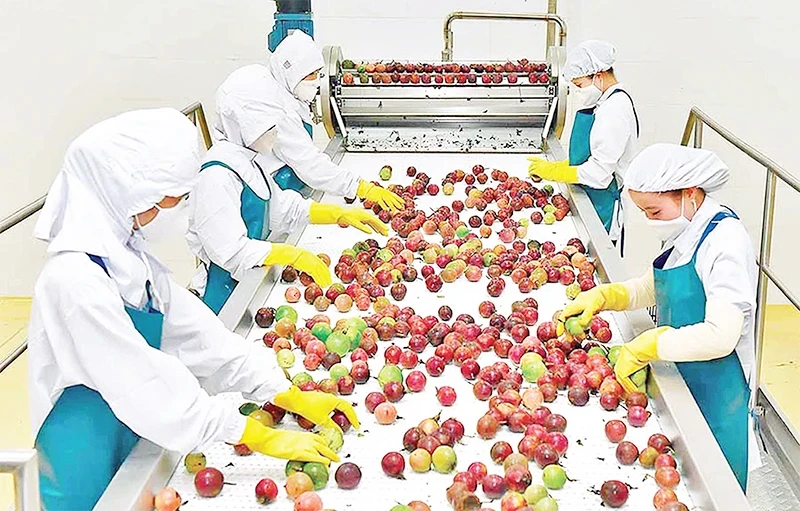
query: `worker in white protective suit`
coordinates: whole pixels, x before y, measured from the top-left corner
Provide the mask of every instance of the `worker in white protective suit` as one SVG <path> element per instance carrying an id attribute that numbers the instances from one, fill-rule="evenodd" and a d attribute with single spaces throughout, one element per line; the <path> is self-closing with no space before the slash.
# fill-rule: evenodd
<path id="1" fill-rule="evenodd" d="M 216 99 L 218 120 L 214 130 L 217 141 L 205 156 L 197 182 L 192 192 L 191 209 L 187 239 L 190 247 L 203 263 L 191 285 L 215 313 L 219 313 L 246 270 L 263 265 L 293 265 L 297 270 L 307 272 L 322 288 L 331 284 L 330 270 L 317 256 L 304 249 L 287 244 L 265 241 L 290 233 L 308 224 L 338 224 L 355 227 L 367 233 L 388 234 L 388 227 L 373 214 L 361 208 L 345 208 L 332 204 L 321 204 L 305 198 L 293 190 L 283 190 L 275 184 L 269 172 L 269 159 L 287 115 L 276 100 L 277 93 L 266 66 L 253 65 L 242 68 L 232 74 L 218 90 Z"/>
<path id="2" fill-rule="evenodd" d="M 279 125 L 276 144 L 268 158 L 269 164 L 266 170 L 273 175 L 278 185 L 284 189 L 293 189 L 307 196 L 311 189 L 349 198 L 359 197 L 378 204 L 382 209 L 395 210 L 404 208 L 404 200 L 388 190 L 362 179 L 350 170 L 335 164 L 312 141 L 312 118 L 310 105 L 320 90 L 320 72 L 324 64 L 322 54 L 310 36 L 299 30 L 289 35 L 279 44 L 269 60 L 270 77 L 276 84 L 276 99 L 288 113 L 286 120 Z"/>
<path id="3" fill-rule="evenodd" d="M 639 134 L 639 123 L 632 98 L 615 76 L 613 66 L 616 56 L 616 48 L 609 42 L 590 40 L 582 43 L 569 52 L 563 71 L 563 77 L 571 82 L 570 101 L 574 103 L 576 112 L 569 143 L 569 160 L 551 162 L 538 157 L 529 157 L 529 174 L 550 181 L 581 185 L 591 201 L 612 241 L 619 245 L 621 255 L 624 249 L 624 218 L 620 193 L 624 182 L 626 170 L 636 153 Z"/>
<path id="4" fill-rule="evenodd" d="M 629 377 L 653 361 L 662 360 L 675 362 L 743 490 L 746 486 L 749 444 L 752 465 L 759 463 L 753 430 L 748 426 L 755 367 L 754 334 L 757 276 L 756 261 L 749 234 L 734 212 L 707 195 L 723 187 L 729 178 L 729 169 L 713 152 L 669 144 L 656 144 L 645 149 L 631 162 L 626 179 L 626 186 L 634 203 L 645 213 L 647 220 L 664 242 L 664 250 L 644 276 L 620 283 L 602 285 L 581 294 L 563 310 L 561 321 L 577 315 L 582 326 L 587 326 L 593 315 L 602 310 L 631 310 L 655 305 L 657 309 L 657 327 L 643 333 L 623 346 L 614 368 L 617 378 L 627 391 L 637 390 Z"/>
<path id="5" fill-rule="evenodd" d="M 276 362 L 275 354 L 260 343 L 252 343 L 227 330 L 217 317 L 193 295 L 170 279 L 168 270 L 149 251 L 147 240 L 151 233 L 172 225 L 196 179 L 199 162 L 199 145 L 195 126 L 176 109 L 159 109 L 128 112 L 91 127 L 69 146 L 62 169 L 50 190 L 34 236 L 48 242 L 48 259 L 36 283 L 29 332 L 29 367 L 32 421 L 39 458 L 41 497 L 45 511 L 91 510 L 140 436 L 166 449 L 187 453 L 219 441 L 250 446 L 252 450 L 280 458 L 328 463 L 338 458 L 316 434 L 275 430 L 239 413 L 235 404 L 217 393 L 241 391 L 248 400 L 273 402 L 318 424 L 335 428 L 329 413 L 338 408 L 358 423 L 350 404 L 329 394 L 302 392 L 292 386 Z"/>

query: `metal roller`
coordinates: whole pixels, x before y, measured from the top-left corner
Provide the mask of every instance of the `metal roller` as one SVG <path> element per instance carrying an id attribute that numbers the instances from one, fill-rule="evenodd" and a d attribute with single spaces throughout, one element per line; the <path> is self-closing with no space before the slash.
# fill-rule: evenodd
<path id="1" fill-rule="evenodd" d="M 348 151 L 373 152 L 397 151 L 464 152 L 498 151 L 534 153 L 541 152 L 547 135 L 545 128 L 559 132 L 564 126 L 565 94 L 561 79 L 557 75 L 564 58 L 563 47 L 552 47 L 547 62 L 492 62 L 488 64 L 468 63 L 420 63 L 396 62 L 372 64 L 354 64 L 346 69 L 340 47 L 334 46 L 324 48 L 325 68 L 329 75 L 322 88 L 321 97 L 324 125 L 329 135 L 341 132 L 332 104 L 337 106 L 349 134 L 345 141 Z"/>

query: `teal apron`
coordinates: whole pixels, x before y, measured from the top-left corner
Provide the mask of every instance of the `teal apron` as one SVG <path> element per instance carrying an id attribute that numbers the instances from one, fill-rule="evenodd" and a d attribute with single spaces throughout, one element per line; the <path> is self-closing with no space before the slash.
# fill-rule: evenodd
<path id="1" fill-rule="evenodd" d="M 586 109 L 580 110 L 576 113 L 569 144 L 569 165 L 578 166 L 586 162 L 591 157 L 590 136 L 595 119 L 595 112 L 596 106 Z M 620 190 L 616 181 L 616 177 L 612 176 L 612 181 L 606 189 L 597 189 L 586 186 L 580 185 L 587 194 L 607 232 L 611 231 L 615 207 L 620 200 Z M 621 89 L 616 89 L 608 96 L 610 97 L 619 92 L 624 93 L 633 102 L 627 92 Z M 636 119 L 638 137 L 639 125 L 638 117 L 634 106 L 634 115 Z"/>
<path id="2" fill-rule="evenodd" d="M 220 166 L 234 173 L 239 179 L 243 186 L 240 211 L 247 230 L 247 238 L 252 239 L 265 240 L 270 236 L 269 200 L 262 199 L 253 191 L 235 170 L 225 163 L 216 160 L 206 162 L 201 166 L 201 171 L 213 166 Z M 211 261 L 207 269 L 207 280 L 205 292 L 202 299 L 214 312 L 218 314 L 236 287 L 237 281 L 232 278 L 231 274 Z M 269 182 L 264 175 L 262 170 L 265 182 L 269 188 Z M 261 169 L 254 160 L 253 163 Z"/>
<path id="3" fill-rule="evenodd" d="M 283 190 L 295 190 L 306 198 L 310 196 L 311 191 L 310 187 L 303 182 L 295 173 L 293 169 L 290 166 L 286 165 L 273 174 L 273 178 L 278 186 Z M 313 127 L 310 123 L 303 122 L 303 125 L 310 137 L 313 137 Z"/>
<path id="4" fill-rule="evenodd" d="M 745 491 L 748 471 L 748 427 L 750 390 L 740 362 L 735 351 L 725 357 L 709 361 L 676 363 L 677 367 L 699 407 L 743 491 Z M 676 328 L 700 323 L 705 320 L 706 297 L 703 285 L 695 269 L 697 253 L 704 240 L 724 218 L 738 218 L 733 212 L 722 211 L 718 213 L 711 221 L 702 235 L 691 261 L 684 265 L 666 270 L 662 268 L 673 249 L 667 250 L 653 262 L 658 326 L 669 326 Z"/>
<path id="5" fill-rule="evenodd" d="M 100 498 L 117 471 L 140 438 L 119 420 L 99 393 L 82 385 L 65 388 L 39 430 L 35 443 L 40 462 L 40 491 L 43 511 L 90 511 Z M 153 308 L 149 299 L 148 304 L 141 310 L 126 306 L 125 311 L 131 319 L 135 328 L 152 348 L 160 349 L 164 315 Z M 108 273 L 105 263 L 97 256 L 89 255 L 90 259 Z"/>

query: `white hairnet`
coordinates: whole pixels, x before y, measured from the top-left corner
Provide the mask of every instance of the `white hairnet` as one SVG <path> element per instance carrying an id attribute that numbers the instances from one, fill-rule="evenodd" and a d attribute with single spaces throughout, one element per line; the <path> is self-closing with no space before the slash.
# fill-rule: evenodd
<path id="1" fill-rule="evenodd" d="M 662 192 L 686 189 L 692 187 L 698 187 L 707 192 L 713 192 L 723 187 L 729 179 L 729 168 L 715 153 L 707 150 L 691 148 L 673 144 L 660 143 L 649 146 L 639 153 L 630 164 L 625 177 L 625 186 L 630 190 L 645 192 Z"/>
<path id="2" fill-rule="evenodd" d="M 580 77 L 592 75 L 609 69 L 614 65 L 616 54 L 616 47 L 610 43 L 598 40 L 587 40 L 578 45 L 569 52 L 564 66 L 563 75 L 566 80 L 572 80 Z"/>
<path id="3" fill-rule="evenodd" d="M 151 279 L 163 303 L 168 300 L 167 270 L 150 254 L 142 237 L 133 233 L 133 215 L 149 210 L 166 196 L 180 197 L 192 190 L 199 170 L 200 152 L 197 129 L 185 115 L 175 109 L 166 108 L 128 112 L 103 121 L 91 127 L 72 142 L 67 150 L 63 166 L 50 189 L 43 209 L 34 230 L 34 237 L 49 242 L 48 253 L 82 252 L 103 257 L 113 278 L 126 302 L 138 306 L 145 293 L 145 282 Z"/>
<path id="4" fill-rule="evenodd" d="M 270 75 L 270 71 L 263 65 L 254 64 L 243 67 L 232 72 L 219 88 L 216 94 L 217 121 L 215 127 L 218 138 L 243 147 L 248 147 L 266 132 L 277 125 L 285 114 L 279 100 L 275 82 Z"/>
<path id="5" fill-rule="evenodd" d="M 296 86 L 308 75 L 323 68 L 324 64 L 322 53 L 312 38 L 302 31 L 298 30 L 289 35 L 278 45 L 269 62 L 270 69 L 274 78 L 289 92 L 293 93 Z"/>

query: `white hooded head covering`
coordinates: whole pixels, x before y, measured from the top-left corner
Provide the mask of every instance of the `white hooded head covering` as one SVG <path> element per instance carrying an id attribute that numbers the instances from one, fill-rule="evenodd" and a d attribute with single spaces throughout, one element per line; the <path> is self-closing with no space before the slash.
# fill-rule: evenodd
<path id="1" fill-rule="evenodd" d="M 260 137 L 278 124 L 285 114 L 278 97 L 280 92 L 268 69 L 261 65 L 256 64 L 243 67 L 230 74 L 216 92 L 216 102 L 217 121 L 215 127 L 215 132 L 219 140 L 224 140 L 243 147 L 249 147 Z"/>
<path id="2" fill-rule="evenodd" d="M 299 112 L 304 121 L 310 122 L 311 116 L 308 104 L 298 99 L 294 95 L 295 87 L 308 75 L 323 68 L 324 62 L 321 50 L 317 46 L 312 38 L 298 29 L 285 38 L 277 47 L 270 57 L 269 64 L 270 71 L 274 79 L 286 94 L 282 94 L 280 99 L 286 109 L 291 108 Z"/>
<path id="3" fill-rule="evenodd" d="M 133 229 L 133 216 L 151 208 L 166 196 L 178 197 L 187 194 L 193 187 L 199 167 L 200 153 L 197 129 L 180 111 L 169 108 L 128 112 L 98 123 L 76 138 L 67 149 L 63 166 L 50 189 L 43 209 L 33 232 L 36 238 L 49 242 L 48 253 L 81 252 L 102 257 L 125 302 L 138 308 L 146 302 L 145 282 L 150 281 L 156 305 L 162 312 L 169 299 L 168 270 L 150 253 L 143 237 Z"/>
<path id="4" fill-rule="evenodd" d="M 564 66 L 563 75 L 566 80 L 572 80 L 580 77 L 592 75 L 609 69 L 614 65 L 616 54 L 616 47 L 610 43 L 598 40 L 587 40 L 578 45 L 569 52 Z"/>
<path id="5" fill-rule="evenodd" d="M 729 168 L 715 153 L 707 150 L 691 148 L 675 144 L 659 143 L 647 147 L 636 156 L 627 170 L 625 184 L 627 189 L 642 192 L 664 192 L 698 187 L 707 192 L 713 192 L 722 188 L 729 180 Z"/>

